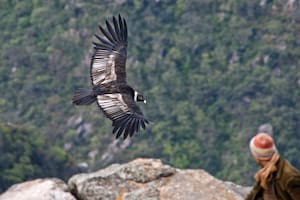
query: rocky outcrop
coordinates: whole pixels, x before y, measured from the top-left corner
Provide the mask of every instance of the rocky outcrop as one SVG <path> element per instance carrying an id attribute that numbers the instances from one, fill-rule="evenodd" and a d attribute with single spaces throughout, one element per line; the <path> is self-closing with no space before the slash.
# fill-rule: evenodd
<path id="1" fill-rule="evenodd" d="M 62 180 L 55 178 L 50 178 L 46 179 L 38 179 L 14 185 L 7 190 L 6 192 L 1 195 L 0 196 L 0 200 L 76 200 L 76 198 L 70 193 L 67 185 Z"/>
<path id="2" fill-rule="evenodd" d="M 224 182 L 215 178 L 203 170 L 192 169 L 184 170 L 174 168 L 164 164 L 159 159 L 137 159 L 125 164 L 114 164 L 104 169 L 91 173 L 84 173 L 75 175 L 68 180 L 68 188 L 65 183 L 57 179 L 40 179 L 19 184 L 11 187 L 10 189 L 0 196 L 0 200 L 25 200 L 29 199 L 33 200 L 38 199 L 54 200 L 58 199 L 67 200 L 71 200 L 75 199 L 82 200 L 242 200 L 250 188 L 235 185 L 234 183 Z"/>
<path id="3" fill-rule="evenodd" d="M 237 186 L 232 183 L 225 183 L 215 178 L 203 170 L 184 170 L 176 169 L 164 164 L 159 160 L 153 159 L 137 159 L 129 163 L 121 165 L 115 164 L 103 170 L 88 174 L 79 174 L 72 177 L 68 183 L 71 190 L 78 199 L 85 200 L 107 199 L 126 200 L 203 200 L 208 200 L 212 199 L 217 200 L 242 200 L 247 192 L 247 189 Z"/>

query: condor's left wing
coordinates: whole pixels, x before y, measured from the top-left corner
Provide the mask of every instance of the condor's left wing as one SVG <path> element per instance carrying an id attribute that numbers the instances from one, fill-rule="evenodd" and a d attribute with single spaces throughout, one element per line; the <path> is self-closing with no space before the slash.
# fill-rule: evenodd
<path id="1" fill-rule="evenodd" d="M 112 120 L 113 132 L 118 139 L 122 134 L 125 140 L 128 136 L 132 137 L 134 133 L 139 131 L 140 127 L 145 128 L 147 123 L 149 123 L 138 106 L 134 101 L 130 95 L 122 93 L 123 94 L 117 93 L 112 94 L 97 95 L 97 102 L 99 106 L 105 115 L 107 117 Z"/>

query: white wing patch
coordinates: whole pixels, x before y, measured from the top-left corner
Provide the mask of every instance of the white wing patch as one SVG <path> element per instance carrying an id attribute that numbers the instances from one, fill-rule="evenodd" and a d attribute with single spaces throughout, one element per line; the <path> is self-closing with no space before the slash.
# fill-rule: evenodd
<path id="1" fill-rule="evenodd" d="M 103 82 L 103 83 L 112 82 L 110 81 L 115 81 L 116 79 L 115 64 L 115 56 L 114 54 L 110 54 L 109 57 L 109 59 L 108 59 L 106 67 L 107 67 L 107 75 L 104 81 Z M 110 67 L 110 71 L 109 69 Z"/>
<path id="2" fill-rule="evenodd" d="M 121 95 L 122 94 L 106 94 L 104 95 L 99 95 L 97 96 L 97 100 L 99 105 L 108 116 L 111 119 L 116 119 L 121 116 L 125 114 L 130 112 Z"/>
<path id="3" fill-rule="evenodd" d="M 107 52 L 102 50 L 98 50 L 93 58 L 92 73 L 92 81 L 94 85 L 97 85 L 109 82 L 116 80 L 115 60 L 116 55 L 112 54 L 107 55 Z"/>

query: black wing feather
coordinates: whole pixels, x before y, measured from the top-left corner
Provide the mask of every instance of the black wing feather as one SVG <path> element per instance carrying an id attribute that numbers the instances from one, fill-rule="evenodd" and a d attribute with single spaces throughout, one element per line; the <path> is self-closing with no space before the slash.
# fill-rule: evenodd
<path id="1" fill-rule="evenodd" d="M 122 127 L 122 131 L 117 133 L 119 134 L 115 137 L 117 138 L 121 136 L 120 135 L 122 134 L 123 131 L 123 138 L 126 139 L 126 138 L 128 135 L 128 134 L 132 132 L 131 128 L 129 128 L 134 120 L 131 115 L 127 115 L 129 116 L 123 121 L 119 122 L 120 123 L 116 126 L 119 126 L 121 130 Z M 123 128 L 127 127 L 126 128 L 126 129 Z"/>
<path id="2" fill-rule="evenodd" d="M 103 38 L 96 34 L 93 35 L 103 44 L 97 43 L 100 45 L 105 45 L 110 46 L 110 49 L 112 45 L 113 47 L 113 44 L 107 40 Z"/>
<path id="3" fill-rule="evenodd" d="M 110 45 L 102 44 L 95 42 L 92 43 L 96 46 L 93 47 L 97 50 L 111 50 L 111 46 Z"/>
<path id="4" fill-rule="evenodd" d="M 131 119 L 127 124 L 126 128 L 123 134 L 123 139 L 126 139 L 128 135 L 132 132 L 132 122 L 135 120 L 131 118 Z"/>
<path id="5" fill-rule="evenodd" d="M 116 139 L 117 139 L 121 136 L 123 132 L 126 127 L 127 126 L 121 126 L 118 131 L 116 135 Z"/>
<path id="6" fill-rule="evenodd" d="M 144 130 L 146 126 L 145 124 L 145 121 L 143 120 L 141 120 L 141 125 Z"/>
<path id="7" fill-rule="evenodd" d="M 122 20 L 121 15 L 119 15 L 119 24 L 120 30 L 119 28 L 120 32 L 120 38 L 122 41 L 126 40 L 124 36 L 124 26 Z"/>
<path id="8" fill-rule="evenodd" d="M 125 19 L 123 19 L 124 29 L 123 33 L 124 35 L 124 40 L 127 40 L 127 33 L 128 35 L 127 30 L 127 25 Z"/>
<path id="9" fill-rule="evenodd" d="M 105 36 L 111 43 L 116 44 L 116 43 L 113 38 L 112 38 L 110 34 L 108 34 L 106 30 L 103 28 L 101 27 L 103 26 L 99 26 L 99 28 L 103 34 L 104 36 L 105 34 Z"/>
<path id="10" fill-rule="evenodd" d="M 131 132 L 130 137 L 132 137 L 134 132 L 138 132 L 139 120 L 140 119 L 134 119 L 133 127 L 133 131 Z"/>
<path id="11" fill-rule="evenodd" d="M 115 124 L 115 126 L 122 127 L 123 126 L 127 126 L 129 121 L 131 120 L 131 119 L 130 115 L 128 115 L 124 118 L 121 119 L 123 120 L 117 120 Z"/>
<path id="12" fill-rule="evenodd" d="M 111 35 L 114 41 L 120 42 L 119 41 L 115 32 L 111 25 L 107 20 L 106 23 L 107 28 Z"/>
<path id="13" fill-rule="evenodd" d="M 120 30 L 119 25 L 115 17 L 113 17 L 113 21 L 114 27 L 118 40 L 118 41 L 122 41 L 123 40 L 122 37 Z"/>

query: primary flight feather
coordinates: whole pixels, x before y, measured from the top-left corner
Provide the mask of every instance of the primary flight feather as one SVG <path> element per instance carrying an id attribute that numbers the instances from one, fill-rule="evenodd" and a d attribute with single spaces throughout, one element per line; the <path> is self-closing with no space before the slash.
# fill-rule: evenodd
<path id="1" fill-rule="evenodd" d="M 146 103 L 146 101 L 143 96 L 127 84 L 126 77 L 127 40 L 127 25 L 125 19 L 119 15 L 117 18 L 113 16 L 112 23 L 106 20 L 106 29 L 100 25 L 99 28 L 102 35 L 95 35 L 98 41 L 93 43 L 94 45 L 94 52 L 91 59 L 90 72 L 91 81 L 93 88 L 90 90 L 84 89 L 80 89 L 76 91 L 73 97 L 73 103 L 76 105 L 88 105 L 96 102 L 106 117 L 112 120 L 113 132 L 118 139 L 122 134 L 125 140 L 129 135 L 130 137 L 141 128 L 145 129 L 147 123 L 149 123 L 143 114 L 136 102 L 140 101 Z"/>

